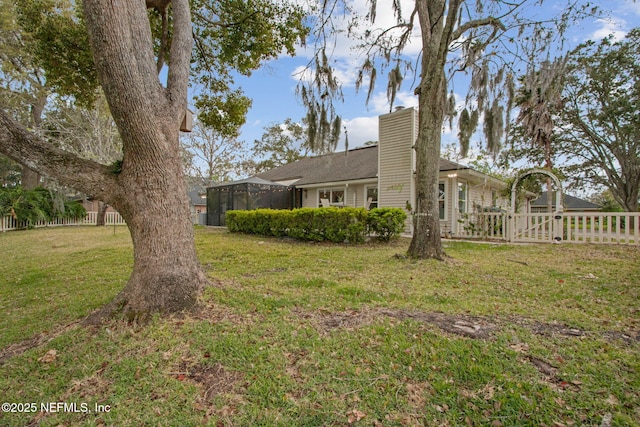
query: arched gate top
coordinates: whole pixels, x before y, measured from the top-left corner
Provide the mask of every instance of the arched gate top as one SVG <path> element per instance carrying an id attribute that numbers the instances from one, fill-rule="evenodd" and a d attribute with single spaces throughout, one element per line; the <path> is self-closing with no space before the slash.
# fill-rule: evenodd
<path id="1" fill-rule="evenodd" d="M 511 191 L 511 209 L 512 213 L 516 213 L 515 210 L 516 191 L 517 185 L 521 179 L 529 175 L 538 174 L 543 174 L 548 176 L 555 182 L 557 190 L 556 193 L 556 213 L 562 214 L 563 210 L 562 201 L 562 187 L 559 179 L 554 174 L 549 171 L 542 169 L 535 168 L 518 175 L 514 181 Z M 548 197 L 552 197 L 549 194 Z"/>

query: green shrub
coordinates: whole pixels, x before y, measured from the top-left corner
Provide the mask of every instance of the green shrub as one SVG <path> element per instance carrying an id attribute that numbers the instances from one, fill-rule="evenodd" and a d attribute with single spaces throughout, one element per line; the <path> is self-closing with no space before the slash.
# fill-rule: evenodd
<path id="1" fill-rule="evenodd" d="M 290 211 L 284 210 L 259 209 L 248 211 L 232 210 L 226 212 L 226 223 L 230 232 L 241 232 L 251 234 L 280 237 L 286 235 L 289 221 Z"/>
<path id="2" fill-rule="evenodd" d="M 328 241 L 336 243 L 341 243 L 347 241 L 351 243 L 360 243 L 364 241 L 366 229 L 366 211 L 361 208 L 350 208 L 302 208 L 291 211 L 291 220 L 289 223 L 288 236 L 301 240 L 314 241 Z"/>
<path id="3" fill-rule="evenodd" d="M 13 188 L 4 188 L 0 189 L 0 216 L 8 215 L 12 215 L 19 221 L 25 221 L 30 226 L 40 221 L 48 221 L 60 218 L 84 218 L 86 215 L 86 209 L 78 202 L 66 200 L 62 195 L 40 187 L 33 190 L 26 191 L 19 187 Z"/>
<path id="4" fill-rule="evenodd" d="M 226 223 L 229 231 L 279 237 L 287 236 L 295 239 L 309 241 L 327 241 L 337 243 L 363 243 L 367 233 L 375 234 L 378 239 L 387 241 L 401 233 L 404 228 L 405 212 L 398 208 L 379 208 L 368 211 L 363 208 L 344 207 L 346 208 L 304 208 L 289 210 L 260 209 L 248 211 L 226 211 Z"/>
<path id="5" fill-rule="evenodd" d="M 368 218 L 369 234 L 374 234 L 380 241 L 388 241 L 395 237 L 398 237 L 404 229 L 404 224 L 407 216 L 404 210 L 399 208 L 386 208 L 384 207 L 371 209 L 368 214 Z"/>

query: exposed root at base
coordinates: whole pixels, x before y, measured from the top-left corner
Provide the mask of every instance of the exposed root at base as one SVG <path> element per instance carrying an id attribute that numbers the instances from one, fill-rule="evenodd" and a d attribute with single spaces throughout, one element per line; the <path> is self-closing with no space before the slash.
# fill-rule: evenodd
<path id="1" fill-rule="evenodd" d="M 43 344 L 52 340 L 65 333 L 74 329 L 80 325 L 80 321 L 76 321 L 63 326 L 49 333 L 40 333 L 31 338 L 18 343 L 12 344 L 0 350 L 0 365 L 4 364 L 9 359 L 20 355 Z"/>

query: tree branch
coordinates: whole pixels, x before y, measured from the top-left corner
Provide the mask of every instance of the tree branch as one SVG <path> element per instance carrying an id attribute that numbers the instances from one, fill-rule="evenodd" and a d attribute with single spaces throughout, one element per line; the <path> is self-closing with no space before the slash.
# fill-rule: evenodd
<path id="1" fill-rule="evenodd" d="M 452 33 L 451 40 L 452 41 L 459 39 L 464 33 L 472 29 L 487 26 L 493 26 L 493 32 L 491 36 L 487 38 L 487 44 L 489 43 L 499 30 L 505 31 L 506 29 L 500 20 L 496 18 L 492 17 L 486 17 L 488 18 L 479 19 L 466 22 L 460 26 Z"/>
<path id="2" fill-rule="evenodd" d="M 170 104 L 172 118 L 176 120 L 179 125 L 185 113 L 187 104 L 187 93 L 190 70 L 190 63 L 193 43 L 191 18 L 189 0 L 172 0 L 173 24 L 174 31 L 170 51 L 170 63 L 168 75 L 167 90 L 168 97 Z"/>
<path id="3" fill-rule="evenodd" d="M 91 195 L 110 204 L 118 195 L 118 191 L 122 190 L 117 180 L 117 176 L 111 171 L 110 167 L 93 161 L 84 159 L 55 147 L 13 120 L 9 116 L 4 110 L 0 108 L 0 152 L 31 169 L 46 175 L 53 176 L 61 183 Z"/>
<path id="4" fill-rule="evenodd" d="M 228 23 L 224 23 L 220 20 L 212 20 L 208 18 L 202 14 L 195 11 L 192 13 L 199 19 L 205 22 L 209 25 L 215 27 L 230 28 L 235 26 L 239 26 L 245 23 L 246 21 L 261 12 L 253 11 L 246 14 L 238 20 L 234 22 Z"/>
<path id="5" fill-rule="evenodd" d="M 169 0 L 145 0 L 145 4 L 147 8 L 153 8 L 159 11 L 164 10 L 166 10 L 171 3 L 173 1 Z"/>
<path id="6" fill-rule="evenodd" d="M 160 112 L 167 105 L 164 90 L 158 78 L 150 28 L 148 24 L 147 10 L 144 4 L 136 2 L 125 2 L 117 6 L 98 0 L 84 0 L 84 12 L 98 77 L 108 101 L 112 115 L 124 140 L 129 140 L 129 136 L 150 133 L 149 111 L 141 106 L 148 105 Z M 117 96 L 124 93 L 127 96 Z"/>

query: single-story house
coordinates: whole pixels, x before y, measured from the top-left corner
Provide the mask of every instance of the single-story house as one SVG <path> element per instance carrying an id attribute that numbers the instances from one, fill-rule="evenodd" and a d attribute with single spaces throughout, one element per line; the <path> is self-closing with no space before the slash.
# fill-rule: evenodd
<path id="1" fill-rule="evenodd" d="M 405 108 L 379 117 L 379 140 L 377 145 L 367 146 L 346 151 L 302 159 L 259 174 L 254 177 L 272 183 L 289 186 L 292 195 L 293 207 L 348 206 L 357 207 L 398 207 L 406 210 L 415 204 L 415 173 L 416 161 L 413 147 L 418 133 L 418 114 L 415 108 Z M 507 209 L 508 200 L 501 194 L 507 185 L 503 181 L 460 164 L 440 158 L 440 174 L 439 191 L 441 231 L 445 234 L 456 234 L 460 226 L 458 220 L 466 214 L 487 210 Z M 407 219 L 406 232 L 412 232 L 412 221 Z M 269 207 L 258 205 L 254 207 Z"/>
<path id="2" fill-rule="evenodd" d="M 565 212 L 601 212 L 602 207 L 596 204 L 580 198 L 566 194 L 562 194 L 562 204 Z M 536 213 L 547 212 L 548 208 L 547 203 L 548 192 L 546 191 L 541 193 L 540 197 L 531 202 L 531 212 Z M 556 193 L 552 191 L 552 212 L 556 212 Z"/>

